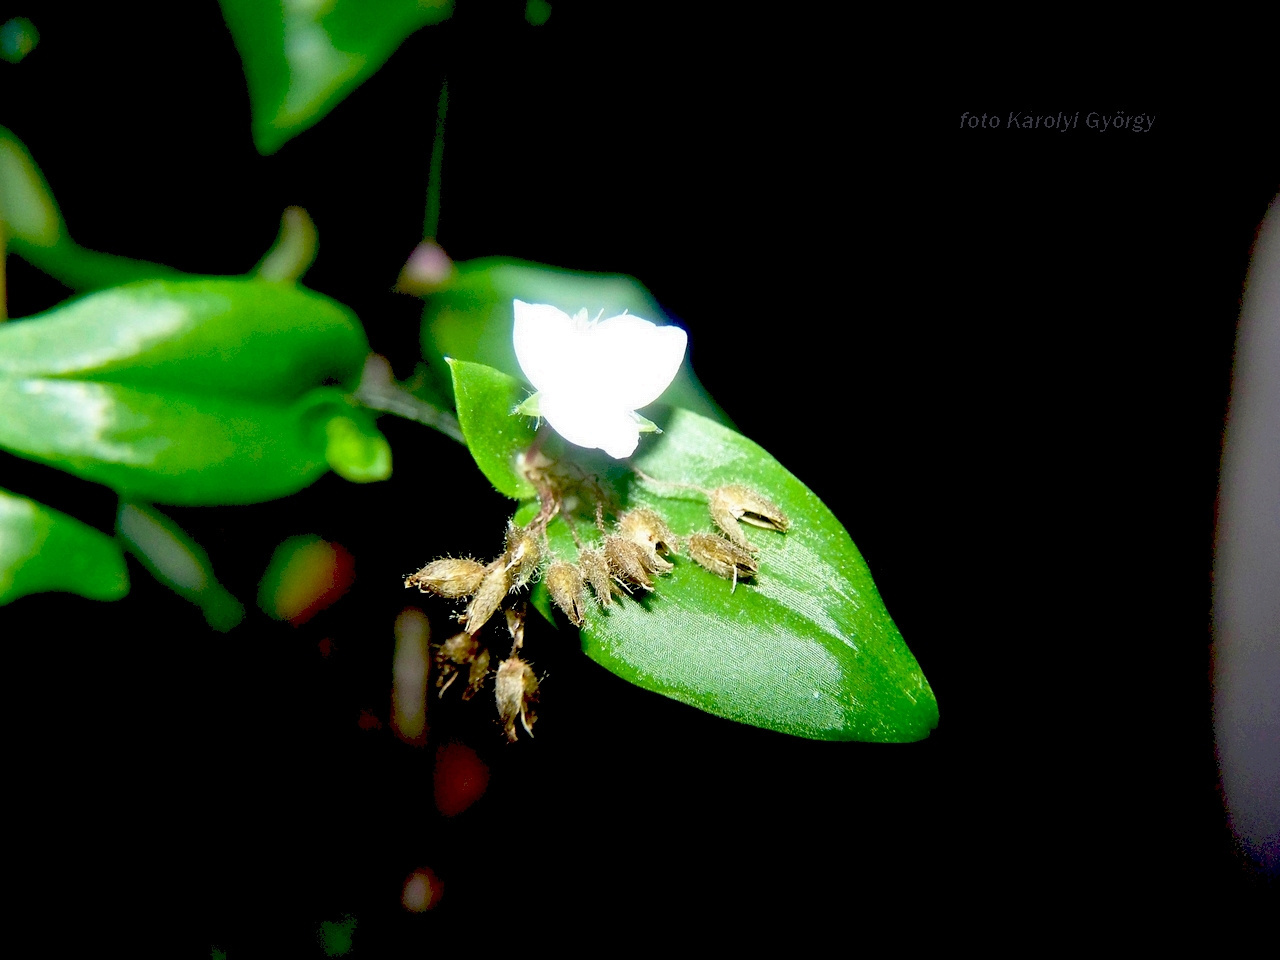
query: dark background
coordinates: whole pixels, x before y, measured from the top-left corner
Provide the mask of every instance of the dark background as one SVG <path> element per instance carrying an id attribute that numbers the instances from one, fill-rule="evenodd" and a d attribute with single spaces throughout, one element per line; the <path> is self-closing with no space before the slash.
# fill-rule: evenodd
<path id="1" fill-rule="evenodd" d="M 318 921 L 355 914 L 357 955 L 393 941 L 424 944 L 457 934 L 490 944 L 500 919 L 520 942 L 576 935 L 570 922 L 620 918 L 659 931 L 686 914 L 706 932 L 747 923 L 805 930 L 887 902 L 908 910 L 969 901 L 1101 908 L 1133 896 L 1250 896 L 1266 892 L 1234 856 L 1217 793 L 1210 710 L 1210 584 L 1216 475 L 1239 297 L 1255 228 L 1278 187 L 1270 116 L 1244 77 L 1146 73 L 1140 81 L 1063 62 L 1005 68 L 984 57 L 884 49 L 836 24 L 557 1 L 545 27 L 525 24 L 520 3 L 464 9 L 414 38 L 326 119 L 267 159 L 254 152 L 238 57 L 212 3 L 164 15 L 123 3 L 87 16 L 46 3 L 38 51 L 6 76 L 1 118 L 34 152 L 81 244 L 202 273 L 245 272 L 271 243 L 284 205 L 305 206 L 320 229 L 320 255 L 306 282 L 351 306 L 402 377 L 417 362 L 420 302 L 389 290 L 419 236 L 439 82 L 451 83 L 439 240 L 455 259 L 494 254 L 636 275 L 689 331 L 695 369 L 733 420 L 818 493 L 849 529 L 940 702 L 941 725 L 925 743 L 899 746 L 813 743 L 734 725 L 633 688 L 571 652 L 566 635 L 531 628 L 530 652 L 546 676 L 536 740 L 505 745 L 484 702 L 433 704 L 428 749 L 400 745 L 386 727 L 393 620 L 406 601 L 399 578 L 432 557 L 496 537 L 509 505 L 486 489 L 463 449 L 415 424 L 383 419 L 397 461 L 391 482 L 361 488 L 329 476 L 296 498 L 254 507 L 169 511 L 208 548 L 222 581 L 252 607 L 258 577 L 282 537 L 314 531 L 354 554 L 356 585 L 337 605 L 296 630 L 256 614 L 225 636 L 135 568 L 132 596 L 111 606 L 59 596 L 28 598 L 6 610 L 12 784 L 19 784 L 30 909 L 56 909 L 112 935 L 281 951 L 310 942 Z M 432 751 L 452 739 L 470 744 L 491 768 L 488 793 L 464 814 L 444 819 L 432 802 Z M 5 482 L 109 530 L 115 504 L 107 493 L 5 458 Z M 1076 131 L 960 129 L 961 113 L 1081 114 Z M 10 312 L 46 309 L 68 291 L 10 257 Z M 445 882 L 444 899 L 425 917 L 405 916 L 396 905 L 404 876 L 426 864 Z M 1087 130 L 1088 112 L 1155 115 L 1150 134 Z M 382 730 L 359 728 L 362 709 L 382 717 Z M 440 630 L 448 609 L 425 608 Z"/>

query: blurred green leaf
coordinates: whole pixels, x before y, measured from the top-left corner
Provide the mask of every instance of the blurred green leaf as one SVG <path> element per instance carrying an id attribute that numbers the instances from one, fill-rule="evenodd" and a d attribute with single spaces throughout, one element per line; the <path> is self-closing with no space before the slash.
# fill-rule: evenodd
<path id="1" fill-rule="evenodd" d="M 261 154 L 273 154 L 289 139 L 319 121 L 350 92 L 377 70 L 408 36 L 420 28 L 443 21 L 452 14 L 452 0 L 221 0 L 223 15 L 241 57 L 250 95 L 254 141 Z"/>
<path id="2" fill-rule="evenodd" d="M 39 33 L 34 23 L 26 17 L 14 17 L 0 25 L 0 59 L 16 64 L 20 62 L 35 49 L 39 41 Z"/>
<path id="3" fill-rule="evenodd" d="M 331 466 L 351 480 L 380 480 L 390 473 L 390 451 L 370 415 L 338 388 L 319 385 L 333 379 L 353 386 L 368 348 L 362 329 L 348 310 L 324 298 L 293 286 L 253 280 L 196 279 L 188 281 L 153 282 L 103 291 L 0 329 L 0 447 L 110 486 L 129 497 L 178 504 L 247 503 L 287 495 L 309 484 Z"/>
<path id="4" fill-rule="evenodd" d="M 23 143 L 9 130 L 0 126 L 0 219 L 12 250 L 38 268 L 74 290 L 87 290 L 153 277 L 182 277 L 182 272 L 163 265 L 99 252 L 80 246 L 70 236 L 48 184 Z"/>
<path id="5" fill-rule="evenodd" d="M 199 607 L 210 627 L 221 632 L 226 632 L 238 624 L 244 617 L 244 606 L 216 580 L 207 552 L 169 517 L 144 504 L 121 502 L 117 515 L 116 530 L 119 538 L 153 576 L 180 596 Z"/>
<path id="6" fill-rule="evenodd" d="M 24 595 L 44 591 L 66 591 L 97 600 L 114 600 L 123 597 L 129 590 L 129 580 L 123 553 L 115 540 L 75 519 L 24 497 L 0 489 L 0 605 Z"/>
<path id="7" fill-rule="evenodd" d="M 638 453 L 625 463 L 550 440 L 540 446 L 551 458 L 571 459 L 582 476 L 597 478 L 618 497 L 613 513 L 641 506 L 659 511 L 678 536 L 714 530 L 703 491 L 731 483 L 747 485 L 777 503 L 791 519 L 788 533 L 751 529 L 759 575 L 736 586 L 704 570 L 686 556 L 676 557 L 674 572 L 656 580 L 653 594 L 620 600 L 607 610 L 590 604 L 582 634 L 585 651 L 594 661 L 634 684 L 729 719 L 814 739 L 901 742 L 922 739 L 936 726 L 938 715 L 933 693 L 882 602 L 865 561 L 835 516 L 815 495 L 756 443 L 692 411 L 663 407 L 654 416 L 664 433 L 643 438 Z M 521 393 L 520 383 L 496 371 L 458 362 L 452 364 L 463 431 L 483 472 L 504 494 L 525 498 L 529 484 L 514 471 L 514 454 L 532 443 L 533 431 L 528 419 L 508 416 L 510 398 Z M 573 563 L 578 555 L 573 535 L 562 514 L 547 526 L 551 552 Z M 574 521 L 580 537 L 594 530 L 593 503 L 586 496 Z M 538 507 L 531 501 L 517 512 L 516 523 L 528 523 Z M 668 485 L 641 481 L 629 464 Z"/>
<path id="8" fill-rule="evenodd" d="M 359 322 L 349 310 L 324 296 L 291 285 L 239 278 L 194 278 L 185 280 L 142 282 L 105 290 L 64 303 L 44 313 L 0 327 L 0 376 L 69 378 L 118 383 L 138 387 L 249 398 L 295 398 L 309 388 L 332 380 L 354 387 L 369 347 Z"/>
<path id="9" fill-rule="evenodd" d="M 335 417 L 345 417 L 375 445 L 381 439 L 371 419 L 349 405 L 341 391 L 319 387 L 293 403 L 269 402 L 184 393 L 143 391 L 119 384 L 57 379 L 0 379 L 0 445 L 23 457 L 53 465 L 81 477 L 110 486 L 126 497 L 185 505 L 251 503 L 285 496 L 306 487 L 329 468 L 328 422 Z"/>
<path id="10" fill-rule="evenodd" d="M 628 312 L 662 325 L 671 321 L 643 285 L 630 276 L 575 272 L 524 261 L 493 257 L 455 263 L 453 272 L 428 295 L 423 321 L 422 335 L 424 354 L 430 359 L 450 358 L 485 364 L 512 375 L 520 372 L 513 345 L 513 300 L 553 305 L 572 316 L 585 307 L 593 318 L 601 311 L 606 317 Z M 687 357 L 663 398 L 667 401 L 729 425 L 728 418 L 697 380 Z"/>

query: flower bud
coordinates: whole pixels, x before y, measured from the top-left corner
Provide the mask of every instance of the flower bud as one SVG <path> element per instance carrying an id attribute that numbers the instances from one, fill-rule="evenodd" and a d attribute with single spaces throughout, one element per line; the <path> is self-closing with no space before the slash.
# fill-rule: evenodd
<path id="1" fill-rule="evenodd" d="M 723 578 L 732 578 L 733 584 L 731 591 L 735 590 L 738 577 L 753 577 L 758 571 L 758 565 L 748 550 L 729 540 L 713 534 L 696 533 L 690 535 L 687 540 L 690 556 L 703 568 Z"/>
<path id="2" fill-rule="evenodd" d="M 576 567 L 563 560 L 556 560 L 547 569 L 544 580 L 552 599 L 575 626 L 582 627 L 584 615 L 584 585 L 582 575 Z"/>
<path id="3" fill-rule="evenodd" d="M 485 575 L 485 566 L 470 558 L 442 558 L 431 562 L 405 580 L 405 587 L 417 586 L 422 593 L 430 592 L 448 599 L 457 599 L 471 596 L 479 587 Z"/>
<path id="4" fill-rule="evenodd" d="M 738 521 L 762 528 L 785 532 L 790 526 L 789 518 L 776 504 L 749 488 L 738 484 L 730 484 L 716 488 L 709 494 L 708 505 L 711 516 L 716 525 L 737 545 L 748 550 L 755 550 L 738 525 Z"/>
<path id="5" fill-rule="evenodd" d="M 532 726 L 536 718 L 531 705 L 537 698 L 538 682 L 530 665 L 518 657 L 512 657 L 499 664 L 495 686 L 495 698 L 506 736 L 511 743 L 517 739 L 515 724 L 517 716 L 526 731 L 532 737 Z"/>

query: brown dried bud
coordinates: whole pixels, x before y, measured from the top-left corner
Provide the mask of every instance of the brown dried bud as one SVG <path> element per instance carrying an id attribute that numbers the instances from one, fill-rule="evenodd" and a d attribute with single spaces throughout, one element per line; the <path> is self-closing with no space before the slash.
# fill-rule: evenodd
<path id="1" fill-rule="evenodd" d="M 469 699 L 480 690 L 487 674 L 491 655 L 470 633 L 462 632 L 451 637 L 440 646 L 436 658 L 438 674 L 436 684 L 442 696 L 457 678 L 460 666 L 468 666 L 468 686 L 461 696 L 464 700 Z"/>
<path id="2" fill-rule="evenodd" d="M 653 587 L 645 551 L 638 545 L 631 541 L 617 535 L 606 537 L 603 543 L 604 556 L 611 574 L 625 587 L 637 586 L 646 591 L 651 591 Z"/>
<path id="3" fill-rule="evenodd" d="M 607 562 L 600 551 L 584 547 L 579 550 L 579 565 L 586 580 L 590 583 L 598 601 L 603 607 L 611 606 L 613 595 L 623 593 L 615 585 L 608 568 Z"/>
<path id="4" fill-rule="evenodd" d="M 530 665 L 516 656 L 503 661 L 499 666 L 495 686 L 495 698 L 506 736 L 511 743 L 517 739 L 515 723 L 517 716 L 526 731 L 532 737 L 532 726 L 536 718 L 531 705 L 537 698 L 538 682 Z"/>
<path id="5" fill-rule="evenodd" d="M 723 578 L 732 578 L 733 584 L 731 591 L 736 590 L 736 583 L 739 577 L 753 577 L 758 571 L 758 564 L 748 551 L 737 544 L 713 534 L 696 533 L 690 535 L 687 540 L 690 556 L 702 567 Z"/>
<path id="6" fill-rule="evenodd" d="M 785 532 L 790 526 L 789 518 L 776 504 L 746 486 L 730 484 L 715 488 L 709 495 L 708 506 L 713 521 L 735 544 L 748 550 L 755 550 L 738 525 L 738 521 L 762 528 Z"/>
<path id="7" fill-rule="evenodd" d="M 469 597 L 478 589 L 485 575 L 485 567 L 477 561 L 467 558 L 442 558 L 431 562 L 405 580 L 405 587 L 417 586 L 423 594 L 429 592 L 450 599 Z"/>
<path id="8" fill-rule="evenodd" d="M 535 535 L 526 528 L 518 528 L 513 525 L 507 530 L 504 559 L 511 574 L 511 589 L 517 589 L 526 585 L 536 573 L 542 550 Z"/>
<path id="9" fill-rule="evenodd" d="M 504 557 L 494 561 L 485 568 L 485 576 L 461 619 L 465 620 L 467 632 L 474 635 L 500 607 L 511 586 L 511 574 Z"/>
<path id="10" fill-rule="evenodd" d="M 584 585 L 582 575 L 576 567 L 563 560 L 556 560 L 547 569 L 544 580 L 553 601 L 565 614 L 575 626 L 582 627 L 584 615 Z"/>

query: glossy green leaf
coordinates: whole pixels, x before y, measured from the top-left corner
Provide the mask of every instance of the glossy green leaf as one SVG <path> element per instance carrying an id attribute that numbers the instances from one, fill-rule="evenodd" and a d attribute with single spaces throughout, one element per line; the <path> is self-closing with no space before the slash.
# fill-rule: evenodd
<path id="1" fill-rule="evenodd" d="M 129 582 L 124 556 L 117 542 L 99 531 L 62 513 L 23 497 L 0 489 L 0 605 L 27 594 L 46 591 L 64 591 L 99 600 L 118 600 L 128 592 Z"/>
<path id="2" fill-rule="evenodd" d="M 86 290 L 153 277 L 182 277 L 182 272 L 163 265 L 99 252 L 80 246 L 70 236 L 49 186 L 25 145 L 10 130 L 0 127 L 0 217 L 7 242 L 15 253 L 72 289 Z"/>
<path id="3" fill-rule="evenodd" d="M 517 473 L 514 466 L 516 456 L 530 447 L 534 437 L 533 421 L 526 417 L 511 416 L 513 409 L 529 395 L 530 391 L 513 378 L 485 365 L 449 359 L 460 423 L 466 443 L 481 470 L 499 492 L 514 499 L 527 499 L 537 493 L 529 481 Z"/>
<path id="4" fill-rule="evenodd" d="M 156 281 L 107 290 L 70 302 L 42 315 L 0 326 L 0 446 L 112 487 L 129 497 L 179 504 L 240 503 L 276 498 L 303 488 L 330 467 L 357 481 L 383 479 L 390 473 L 390 450 L 370 416 L 337 388 L 319 386 L 333 380 L 353 386 L 368 348 L 363 331 L 349 311 L 325 298 L 293 286 L 246 279 L 195 279 L 186 281 Z"/>
<path id="5" fill-rule="evenodd" d="M 455 263 L 453 272 L 427 299 L 422 331 L 424 353 L 430 358 L 447 357 L 484 364 L 515 376 L 521 372 L 513 350 L 513 300 L 550 304 L 572 315 L 585 308 L 594 318 L 601 310 L 606 317 L 627 312 L 663 325 L 672 322 L 644 286 L 631 276 L 575 272 L 519 260 L 493 257 Z M 728 424 L 728 418 L 696 379 L 687 357 L 664 396 L 666 401 Z"/>
<path id="6" fill-rule="evenodd" d="M 369 348 L 360 324 L 348 309 L 325 297 L 296 286 L 251 279 L 197 278 L 175 281 L 147 281 L 109 289 L 63 303 L 50 311 L 0 327 L 0 376 L 69 378 L 112 382 L 153 389 L 252 398 L 294 399 L 311 387 L 334 381 L 354 386 Z"/>
<path id="7" fill-rule="evenodd" d="M 216 579 L 207 552 L 169 517 L 146 505 L 122 502 L 117 514 L 116 529 L 119 538 L 151 574 L 177 594 L 200 608 L 209 626 L 221 632 L 229 631 L 244 618 L 244 606 Z"/>
<path id="8" fill-rule="evenodd" d="M 618 498 L 617 511 L 646 505 L 663 515 L 677 535 L 714 531 L 703 491 L 728 483 L 745 484 L 776 502 L 790 516 L 790 529 L 785 533 L 743 527 L 758 550 L 759 575 L 736 586 L 704 570 L 685 556 L 675 557 L 675 571 L 657 580 L 653 594 L 620 600 L 607 610 L 592 606 L 581 634 L 586 653 L 595 661 L 630 682 L 723 717 L 814 739 L 901 742 L 922 739 L 936 726 L 938 714 L 933 693 L 881 600 L 866 563 L 839 522 L 814 494 L 758 445 L 709 419 L 679 408 L 660 408 L 654 417 L 664 433 L 643 438 L 635 456 L 624 462 L 545 440 L 542 451 L 573 461 L 580 472 L 602 479 Z M 517 490 L 524 481 L 513 472 L 513 454 L 533 439 L 528 420 L 519 435 L 500 418 L 509 397 L 521 387 L 495 371 L 454 363 L 461 422 L 483 472 L 501 491 Z M 547 527 L 552 552 L 573 562 L 578 551 L 563 516 Z M 580 537 L 595 529 L 588 496 L 575 520 Z M 529 502 L 517 513 L 517 522 L 528 522 L 537 506 Z M 643 482 L 630 465 L 669 485 Z M 485 439 L 504 432 L 509 437 L 499 444 Z"/>
<path id="9" fill-rule="evenodd" d="M 253 134 L 256 146 L 263 155 L 275 152 L 289 139 L 319 121 L 349 93 L 378 69 L 408 36 L 419 28 L 446 20 L 452 12 L 452 0 L 221 0 L 223 15 L 241 56 L 250 96 Z"/>
<path id="10" fill-rule="evenodd" d="M 375 445 L 381 441 L 371 418 L 352 408 L 339 390 L 319 388 L 290 404 L 180 393 L 144 391 L 119 384 L 73 380 L 0 378 L 0 447 L 108 486 L 129 497 L 173 504 L 227 504 L 256 502 L 288 495 L 309 485 L 329 468 L 329 422 L 335 417 L 345 417 Z"/>

